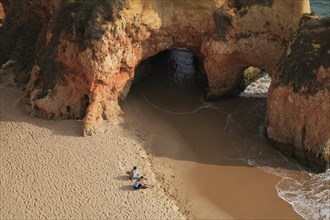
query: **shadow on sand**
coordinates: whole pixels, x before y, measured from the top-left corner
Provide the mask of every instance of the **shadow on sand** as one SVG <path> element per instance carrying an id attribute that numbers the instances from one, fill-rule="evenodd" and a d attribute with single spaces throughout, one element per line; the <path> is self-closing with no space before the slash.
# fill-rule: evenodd
<path id="1" fill-rule="evenodd" d="M 127 176 L 118 176 L 113 179 L 124 181 L 129 181 L 129 177 Z"/>
<path id="2" fill-rule="evenodd" d="M 119 187 L 120 190 L 123 191 L 136 191 L 133 187 L 133 185 L 127 185 Z"/>

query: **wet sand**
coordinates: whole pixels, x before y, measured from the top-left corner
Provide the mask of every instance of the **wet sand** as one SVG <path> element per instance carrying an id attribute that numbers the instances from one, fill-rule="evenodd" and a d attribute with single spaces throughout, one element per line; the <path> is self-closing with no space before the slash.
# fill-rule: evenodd
<path id="1" fill-rule="evenodd" d="M 275 186 L 281 179 L 277 176 L 266 173 L 255 167 L 250 166 L 243 161 L 227 159 L 225 155 L 233 154 L 230 143 L 224 134 L 227 114 L 221 111 L 203 108 L 192 114 L 174 114 L 167 110 L 171 108 L 176 112 L 188 112 L 198 108 L 194 100 L 183 103 L 173 98 L 169 101 L 151 87 L 145 86 L 138 87 L 132 90 L 122 107 L 125 113 L 125 119 L 137 129 L 144 130 L 148 134 L 147 147 L 153 157 L 152 161 L 159 181 L 163 183 L 164 190 L 175 199 L 188 217 L 198 219 L 302 219 L 293 209 L 291 205 L 287 203 L 278 196 Z"/>

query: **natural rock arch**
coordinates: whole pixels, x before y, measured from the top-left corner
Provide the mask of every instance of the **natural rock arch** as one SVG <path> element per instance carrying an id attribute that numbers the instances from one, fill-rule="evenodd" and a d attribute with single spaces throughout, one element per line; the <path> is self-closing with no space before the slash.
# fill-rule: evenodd
<path id="1" fill-rule="evenodd" d="M 267 0 L 251 2 L 236 0 L 200 1 L 129 1 L 125 3 L 121 1 L 98 1 L 92 4 L 87 1 L 71 3 L 67 2 L 62 2 L 50 20 L 45 44 L 46 48 L 32 71 L 32 76 L 27 88 L 30 93 L 31 111 L 38 115 L 43 115 L 49 118 L 82 117 L 82 108 L 89 103 L 84 120 L 84 134 L 92 134 L 98 120 L 107 119 L 120 112 L 117 99 L 124 87 L 134 76 L 134 70 L 140 61 L 149 57 L 163 50 L 175 47 L 185 47 L 200 55 L 204 61 L 210 88 L 208 97 L 220 97 L 227 94 L 237 84 L 238 76 L 242 70 L 251 65 L 266 69 L 272 72 L 295 30 L 303 13 L 309 12 L 309 6 L 306 1 L 293 2 Z M 63 25 L 63 19 L 69 20 L 68 25 Z"/>
<path id="2" fill-rule="evenodd" d="M 124 97 L 130 81 L 134 78 L 134 70 L 141 61 L 163 50 L 175 47 L 186 47 L 202 58 L 209 83 L 208 98 L 216 98 L 230 94 L 237 84 L 241 72 L 249 66 L 266 69 L 276 83 L 279 76 L 276 66 L 296 30 L 303 15 L 310 12 L 309 0 L 294 1 L 272 0 L 210 0 L 206 1 L 194 0 L 185 1 L 175 0 L 164 1 L 160 0 L 95 0 L 52 0 L 45 4 L 39 1 L 23 0 L 4 0 L 3 5 L 6 19 L 0 31 L 1 48 L 11 52 L 0 55 L 0 63 L 3 64 L 11 59 L 20 60 L 19 52 L 27 49 L 25 58 L 24 69 L 32 68 L 30 80 L 26 87 L 31 113 L 45 118 L 84 118 L 83 129 L 84 135 L 92 134 L 100 121 L 107 120 L 120 113 L 117 97 Z M 28 35 L 16 36 L 21 45 L 9 43 L 17 28 L 23 26 Z M 269 113 L 267 118 L 271 120 Z M 30 20 L 34 21 L 31 25 Z"/>

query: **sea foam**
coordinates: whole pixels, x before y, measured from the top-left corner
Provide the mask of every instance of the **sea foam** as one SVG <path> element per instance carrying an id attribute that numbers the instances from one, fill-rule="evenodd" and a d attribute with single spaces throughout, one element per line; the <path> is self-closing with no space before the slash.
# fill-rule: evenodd
<path id="1" fill-rule="evenodd" d="M 311 172 L 297 163 L 278 152 L 273 149 L 264 136 L 264 129 L 260 127 L 255 129 L 255 135 L 246 135 L 243 140 L 237 137 L 238 134 L 242 135 L 242 129 L 247 129 L 241 125 L 241 122 L 234 113 L 228 115 L 225 131 L 228 136 L 236 147 L 236 156 L 228 155 L 223 155 L 222 157 L 232 160 L 237 160 L 244 161 L 251 166 L 257 167 L 263 171 L 277 176 L 281 178 L 280 182 L 277 183 L 275 187 L 280 198 L 291 204 L 294 210 L 305 219 L 312 220 L 326 220 L 330 219 L 330 169 L 324 173 L 318 174 Z"/>

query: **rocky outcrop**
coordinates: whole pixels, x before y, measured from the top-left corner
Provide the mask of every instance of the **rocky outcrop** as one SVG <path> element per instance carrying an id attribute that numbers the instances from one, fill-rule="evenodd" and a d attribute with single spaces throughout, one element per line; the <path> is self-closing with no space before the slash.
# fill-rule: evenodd
<path id="1" fill-rule="evenodd" d="M 177 47 L 187 48 L 202 60 L 208 80 L 207 98 L 237 96 L 246 84 L 244 70 L 251 66 L 266 70 L 273 79 L 269 97 L 267 121 L 268 137 L 284 145 L 293 144 L 288 152 L 314 166 L 327 167 L 329 139 L 329 98 L 328 67 L 324 62 L 324 40 L 311 38 L 326 29 L 323 22 L 306 20 L 304 27 L 297 32 L 296 39 L 290 46 L 278 69 L 275 68 L 295 32 L 304 13 L 310 13 L 309 0 L 294 1 L 272 0 L 220 0 L 206 1 L 194 0 L 184 1 L 140 0 L 83 0 L 49 0 L 44 2 L 35 0 L 12 0 L 3 2 L 5 21 L 0 30 L 0 59 L 0 63 L 8 73 L 11 66 L 19 69 L 11 72 L 27 72 L 30 78 L 26 88 L 31 113 L 42 117 L 58 119 L 63 118 L 84 119 L 83 135 L 93 134 L 99 122 L 113 118 L 120 113 L 119 98 L 124 98 L 134 78 L 135 69 L 140 62 L 162 51 Z M 301 48 L 307 48 L 311 54 L 302 53 Z M 317 34 L 309 35 L 303 30 L 309 30 Z M 19 79 L 19 74 L 14 79 Z"/>
<path id="2" fill-rule="evenodd" d="M 42 1 L 14 0 L 4 0 L 0 5 L 0 67 L 0 84 L 7 86 L 24 86 L 29 81 L 31 69 L 43 50 L 44 48 L 45 31 L 52 13 L 56 8 L 56 1 L 55 0 L 42 3 Z"/>
<path id="3" fill-rule="evenodd" d="M 270 87 L 267 112 L 267 131 L 268 137 L 276 142 L 276 146 L 283 152 L 295 158 L 307 166 L 312 168 L 317 171 L 324 171 L 329 168 L 330 152 L 330 44 L 329 40 L 330 32 L 330 19 L 322 19 L 306 16 L 302 21 L 303 23 L 298 30 L 293 40 L 279 63 L 277 71 Z"/>
<path id="4" fill-rule="evenodd" d="M 98 122 L 120 113 L 117 97 L 124 97 L 134 77 L 134 71 L 139 62 L 161 51 L 176 47 L 184 47 L 192 51 L 203 60 L 208 80 L 209 90 L 207 94 L 208 98 L 237 95 L 237 87 L 241 85 L 243 71 L 251 65 L 272 72 L 282 53 L 298 25 L 301 15 L 310 11 L 308 0 L 290 2 L 278 0 L 248 1 L 243 0 L 189 1 L 139 1 L 131 0 L 127 1 L 113 0 L 60 1 L 53 0 L 43 4 L 38 1 L 18 1 L 13 0 L 5 4 L 9 12 L 18 7 L 25 16 L 17 20 L 18 28 L 26 29 L 27 39 L 19 34 L 14 34 L 15 30 L 9 31 L 23 43 L 15 45 L 12 41 L 0 46 L 9 53 L 1 56 L 1 65 L 11 59 L 24 64 L 25 69 L 31 69 L 31 77 L 26 89 L 29 97 L 30 109 L 33 114 L 49 118 L 84 118 L 84 134 L 92 134 Z M 10 23 L 17 19 L 13 13 L 8 13 L 8 17 L 2 30 L 11 27 Z M 15 51 L 26 51 L 26 54 L 16 54 Z M 6 41 L 8 34 L 2 34 Z"/>

